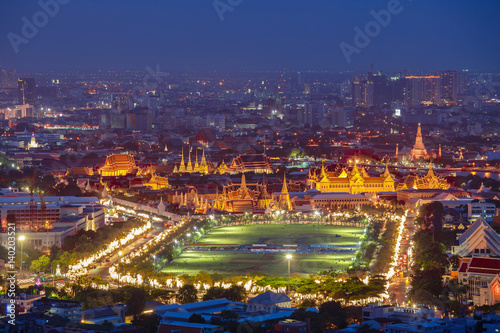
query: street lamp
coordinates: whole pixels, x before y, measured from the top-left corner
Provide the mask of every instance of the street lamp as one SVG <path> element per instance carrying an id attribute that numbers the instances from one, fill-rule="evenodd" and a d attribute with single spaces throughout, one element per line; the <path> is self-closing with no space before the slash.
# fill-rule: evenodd
<path id="1" fill-rule="evenodd" d="M 23 262 L 23 241 L 25 240 L 25 236 L 24 235 L 20 235 L 22 236 L 18 236 L 20 237 L 18 238 L 21 244 L 21 259 L 20 270 L 20 274 L 22 277 Z"/>
<path id="2" fill-rule="evenodd" d="M 292 255 L 287 253 L 286 258 L 288 261 L 288 293 L 290 293 L 290 260 L 292 259 Z"/>

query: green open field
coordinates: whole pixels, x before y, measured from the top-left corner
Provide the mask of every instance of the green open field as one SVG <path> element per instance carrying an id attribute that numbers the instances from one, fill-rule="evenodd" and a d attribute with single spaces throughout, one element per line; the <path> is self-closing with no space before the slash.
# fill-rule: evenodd
<path id="1" fill-rule="evenodd" d="M 363 233 L 363 228 L 326 225 L 300 224 L 256 224 L 254 225 L 247 225 L 223 227 L 215 229 L 197 242 L 212 245 L 232 244 L 237 245 L 249 245 L 261 242 L 269 244 L 299 244 L 299 251 L 302 246 L 306 247 L 311 244 L 337 244 L 342 245 L 357 244 Z M 195 275 L 202 270 L 227 276 L 232 275 L 246 275 L 257 272 L 269 275 L 287 276 L 287 260 L 284 253 L 250 253 L 241 251 L 186 251 L 162 271 L 177 274 L 184 274 Z M 345 252 L 317 254 L 303 253 L 296 252 L 291 260 L 291 274 L 298 274 L 305 276 L 330 269 L 341 270 L 346 269 L 351 263 L 354 252 Z"/>
<path id="2" fill-rule="evenodd" d="M 257 271 L 268 275 L 287 276 L 287 260 L 284 253 L 250 253 L 209 251 L 189 251 L 184 253 L 170 264 L 163 272 L 178 274 L 196 275 L 200 271 L 206 271 L 210 273 L 218 273 L 223 276 L 236 275 L 247 275 Z M 345 254 L 303 254 L 301 255 L 296 253 L 291 260 L 291 274 L 298 274 L 305 276 L 330 269 L 341 270 L 347 268 L 350 264 L 353 253 Z"/>
<path id="3" fill-rule="evenodd" d="M 265 238 L 264 243 L 271 244 L 300 244 L 304 245 L 317 244 L 356 244 L 363 233 L 363 229 L 354 227 L 325 225 L 301 224 L 261 224 L 221 227 L 214 230 L 197 242 L 209 245 L 224 244 L 249 245 L 254 244 Z M 336 234 L 342 237 L 335 237 Z"/>

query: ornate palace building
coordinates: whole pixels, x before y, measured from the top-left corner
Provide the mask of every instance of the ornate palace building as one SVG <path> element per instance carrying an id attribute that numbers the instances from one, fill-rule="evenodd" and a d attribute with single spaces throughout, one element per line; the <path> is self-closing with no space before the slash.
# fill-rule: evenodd
<path id="1" fill-rule="evenodd" d="M 446 190 L 450 188 L 450 186 L 444 178 L 435 175 L 433 171 L 432 165 L 431 164 L 427 173 L 424 177 L 420 177 L 417 175 L 410 175 L 400 181 L 397 185 L 397 191 L 400 191 L 410 189 L 442 189 Z"/>
<path id="2" fill-rule="evenodd" d="M 224 186 L 222 193 L 218 195 L 214 203 L 214 208 L 218 210 L 222 210 L 230 212 L 244 212 L 265 211 L 271 203 L 272 199 L 263 180 L 263 184 L 257 183 L 246 184 L 245 174 L 243 172 L 240 185 L 232 183 Z"/>
<path id="3" fill-rule="evenodd" d="M 414 146 L 410 152 L 410 156 L 412 161 L 417 161 L 421 158 L 427 160 L 430 158 L 430 157 L 423 143 L 422 139 L 421 126 L 419 122 L 418 126 L 417 133 Z"/>
<path id="4" fill-rule="evenodd" d="M 355 163 L 351 171 L 349 171 L 345 168 L 339 168 L 334 171 L 328 171 L 323 164 L 321 170 L 314 169 L 310 169 L 307 182 L 311 188 L 315 188 L 322 192 L 342 192 L 352 194 L 367 193 L 388 192 L 395 191 L 394 180 L 387 167 L 384 172 L 380 177 L 370 177 L 364 168 L 359 169 Z"/>
<path id="5" fill-rule="evenodd" d="M 248 154 L 244 155 L 239 155 L 238 157 L 234 158 L 231 164 L 227 170 L 228 173 L 233 174 L 249 172 L 261 173 L 265 173 L 269 174 L 273 172 L 272 164 L 269 158 L 263 154 Z"/>
<path id="6" fill-rule="evenodd" d="M 138 170 L 133 156 L 129 154 L 115 154 L 107 157 L 105 163 L 99 170 L 99 174 L 104 177 L 109 176 L 123 176 L 131 174 L 136 174 Z"/>
<path id="7" fill-rule="evenodd" d="M 170 188 L 170 185 L 168 181 L 168 177 L 161 177 L 156 174 L 157 173 L 152 173 L 150 180 L 144 183 L 143 185 L 149 187 L 154 190 L 166 189 Z"/>

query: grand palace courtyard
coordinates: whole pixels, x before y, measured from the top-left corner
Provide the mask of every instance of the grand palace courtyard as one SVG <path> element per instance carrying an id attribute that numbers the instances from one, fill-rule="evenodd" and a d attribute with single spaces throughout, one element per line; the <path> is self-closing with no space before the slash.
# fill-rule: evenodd
<path id="1" fill-rule="evenodd" d="M 285 245 L 292 245 L 291 274 L 298 274 L 305 276 L 331 269 L 341 271 L 347 269 L 350 265 L 356 249 L 364 232 L 362 228 L 347 226 L 312 224 L 291 224 L 278 223 L 272 224 L 237 225 L 216 228 L 195 244 L 188 244 L 185 251 L 168 266 L 162 272 L 179 275 L 184 274 L 195 275 L 201 270 L 226 276 L 235 275 L 248 275 L 256 273 L 262 273 L 267 275 L 286 276 L 288 272 Z M 265 251 L 259 248 L 267 248 Z M 268 248 L 274 248 L 274 252 Z"/>

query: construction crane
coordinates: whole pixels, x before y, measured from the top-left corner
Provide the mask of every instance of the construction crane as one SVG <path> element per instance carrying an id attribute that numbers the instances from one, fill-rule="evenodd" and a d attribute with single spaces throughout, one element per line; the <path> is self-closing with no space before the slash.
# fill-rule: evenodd
<path id="1" fill-rule="evenodd" d="M 44 198 L 42 192 L 39 192 L 38 195 L 40 199 L 40 206 L 41 216 L 38 216 L 38 207 L 34 197 L 34 188 L 36 181 L 36 169 L 35 167 L 33 174 L 30 189 L 30 218 L 31 228 L 38 230 L 45 229 L 47 234 L 47 238 L 46 243 L 47 251 L 49 251 L 49 230 L 51 229 L 50 224 L 45 218 L 46 206 Z"/>
<path id="2" fill-rule="evenodd" d="M 47 253 L 50 254 L 49 237 L 49 232 L 52 228 L 51 227 L 50 221 L 45 218 L 46 214 L 45 215 L 46 210 L 46 206 L 44 198 L 41 192 L 39 192 L 40 201 L 41 215 L 42 220 L 44 224 L 44 227 L 46 231 L 46 243 Z"/>
<path id="3" fill-rule="evenodd" d="M 37 211 L 37 205 L 34 198 L 34 190 L 36 175 L 36 169 L 35 167 L 33 174 L 30 189 L 29 187 L 30 193 L 30 200 L 29 204 L 30 218 L 28 228 L 29 230 L 33 230 L 35 226 L 33 222 L 35 217 L 35 211 Z M 38 224 L 38 219 L 36 216 L 36 224 Z"/>

